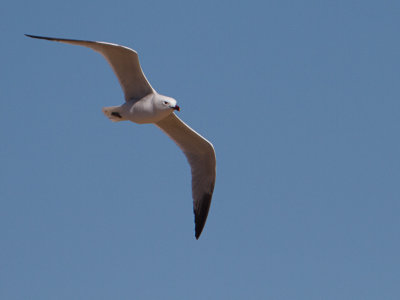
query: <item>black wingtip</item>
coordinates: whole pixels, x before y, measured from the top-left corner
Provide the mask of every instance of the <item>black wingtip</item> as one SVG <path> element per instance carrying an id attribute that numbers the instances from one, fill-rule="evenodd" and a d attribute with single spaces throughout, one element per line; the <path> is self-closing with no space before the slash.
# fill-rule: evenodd
<path id="1" fill-rule="evenodd" d="M 25 36 L 33 38 L 41 38 L 38 36 L 28 34 L 24 34 Z"/>
<path id="2" fill-rule="evenodd" d="M 56 40 L 55 38 L 47 37 L 40 36 L 27 34 L 23 34 L 26 36 L 31 38 L 40 39 L 48 40 L 52 41 Z"/>
<path id="3" fill-rule="evenodd" d="M 196 240 L 198 240 L 202 232 L 203 228 L 200 228 L 196 223 L 195 230 L 195 236 Z"/>
<path id="4" fill-rule="evenodd" d="M 213 194 L 205 193 L 202 198 L 200 202 L 199 201 L 200 205 L 194 212 L 195 216 L 195 236 L 197 240 L 198 240 L 202 232 L 205 225 L 211 203 L 212 195 Z"/>

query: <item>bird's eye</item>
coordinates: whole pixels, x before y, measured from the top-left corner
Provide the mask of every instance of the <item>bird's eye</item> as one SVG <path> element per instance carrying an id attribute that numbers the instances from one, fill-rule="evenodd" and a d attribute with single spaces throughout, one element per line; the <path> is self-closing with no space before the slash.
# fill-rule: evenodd
<path id="1" fill-rule="evenodd" d="M 163 101 L 163 104 L 168 105 L 169 103 L 167 101 Z"/>

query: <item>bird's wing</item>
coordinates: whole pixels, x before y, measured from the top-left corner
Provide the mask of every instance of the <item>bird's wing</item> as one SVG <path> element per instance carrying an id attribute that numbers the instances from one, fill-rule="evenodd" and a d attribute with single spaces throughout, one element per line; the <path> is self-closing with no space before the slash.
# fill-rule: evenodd
<path id="1" fill-rule="evenodd" d="M 150 84 L 147 80 L 140 66 L 138 55 L 135 51 L 127 47 L 109 43 L 92 41 L 88 41 L 67 39 L 44 37 L 26 34 L 26 36 L 33 38 L 42 39 L 76 45 L 84 46 L 102 54 L 111 66 L 119 81 L 124 93 L 126 101 L 131 100 L 139 100 L 154 91 Z"/>
<path id="2" fill-rule="evenodd" d="M 196 239 L 198 239 L 204 227 L 208 215 L 215 183 L 216 173 L 216 161 L 215 152 L 212 144 L 188 126 L 172 112 L 170 115 L 157 123 L 155 124 L 163 131 L 179 146 L 186 156 L 191 167 L 192 179 L 192 192 L 195 220 L 195 233 Z"/>

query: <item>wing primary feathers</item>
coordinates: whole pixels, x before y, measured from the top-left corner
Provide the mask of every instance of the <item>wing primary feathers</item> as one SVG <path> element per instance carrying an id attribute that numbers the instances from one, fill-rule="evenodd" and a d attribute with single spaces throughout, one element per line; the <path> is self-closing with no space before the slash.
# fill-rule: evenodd
<path id="1" fill-rule="evenodd" d="M 202 200 L 198 203 L 200 204 L 198 208 L 194 209 L 195 221 L 195 236 L 197 240 L 198 240 L 200 236 L 205 225 L 205 224 L 208 214 L 211 202 L 212 196 L 212 194 L 206 193 L 202 196 Z"/>
<path id="2" fill-rule="evenodd" d="M 58 38 L 48 37 L 33 35 L 28 34 L 24 34 L 25 36 L 37 39 L 40 39 L 52 41 L 62 41 L 69 42 L 67 41 L 74 42 L 79 41 L 81 42 L 94 43 L 96 42 L 85 40 L 78 40 L 72 39 Z"/>

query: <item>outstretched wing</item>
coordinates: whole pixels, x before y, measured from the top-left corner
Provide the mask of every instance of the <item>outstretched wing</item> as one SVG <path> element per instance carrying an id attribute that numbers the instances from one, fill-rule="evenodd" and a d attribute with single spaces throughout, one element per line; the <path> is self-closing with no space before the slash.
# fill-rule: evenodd
<path id="1" fill-rule="evenodd" d="M 198 239 L 204 227 L 208 215 L 215 183 L 216 173 L 216 161 L 215 152 L 212 144 L 188 126 L 173 113 L 156 124 L 164 132 L 179 146 L 186 156 L 191 167 L 192 179 L 192 192 L 195 220 L 195 233 L 196 239 Z"/>
<path id="2" fill-rule="evenodd" d="M 126 101 L 131 100 L 139 100 L 154 91 L 150 84 L 147 80 L 140 66 L 138 55 L 135 51 L 127 47 L 109 43 L 101 42 L 66 39 L 46 37 L 25 34 L 27 36 L 33 38 L 42 39 L 87 47 L 103 55 L 111 66 L 119 81 L 124 93 Z"/>

